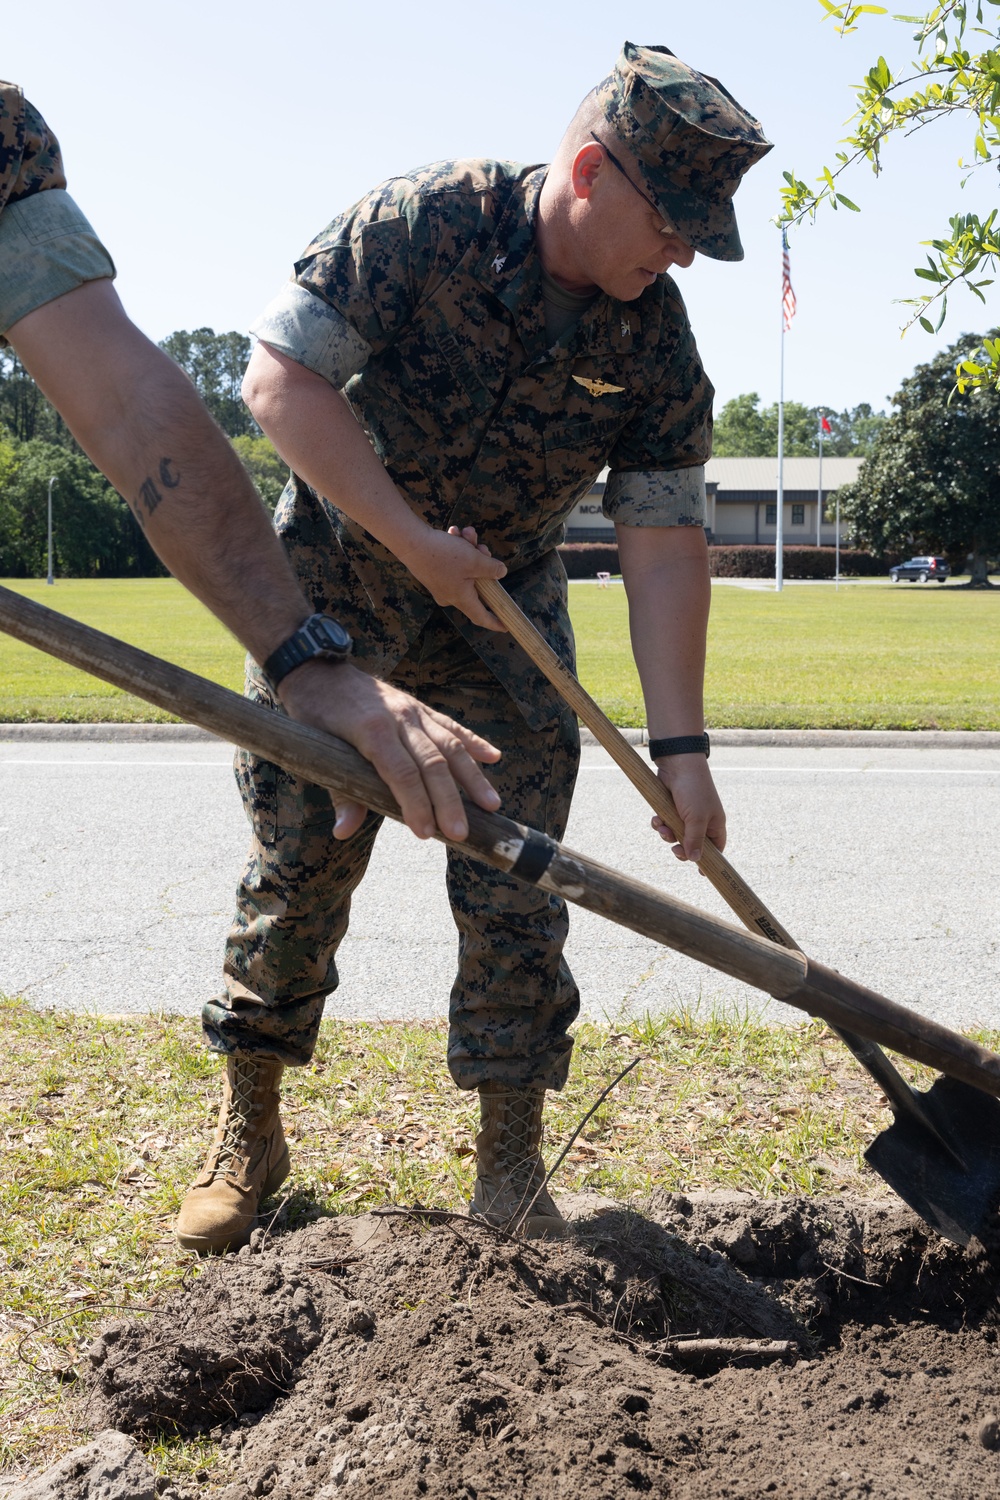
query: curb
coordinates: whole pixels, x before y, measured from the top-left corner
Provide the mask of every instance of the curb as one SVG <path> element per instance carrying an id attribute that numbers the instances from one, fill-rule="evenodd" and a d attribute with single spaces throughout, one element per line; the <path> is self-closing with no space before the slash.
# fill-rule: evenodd
<path id="1" fill-rule="evenodd" d="M 23 741 L 88 741 L 118 743 L 139 742 L 211 741 L 220 738 L 194 725 L 179 723 L 0 723 L 0 742 Z"/>
<path id="2" fill-rule="evenodd" d="M 776 748 L 1000 749 L 1000 731 L 903 731 L 812 729 L 744 729 L 723 728 L 710 730 L 714 748 Z M 177 723 L 17 723 L 0 725 L 0 742 L 98 742 L 115 743 L 219 741 L 219 737 L 193 725 Z M 628 743 L 639 747 L 649 742 L 646 728 L 627 728 L 619 731 Z M 587 747 L 599 744 L 590 729 L 581 728 L 581 743 Z"/>
<path id="3" fill-rule="evenodd" d="M 710 729 L 712 748 L 791 748 L 1000 749 L 1000 732 L 980 731 L 901 731 L 814 729 L 720 729 Z M 631 728 L 618 731 L 630 744 L 641 747 L 648 743 L 648 730 Z M 581 727 L 581 743 L 587 747 L 600 743 L 589 729 Z"/>

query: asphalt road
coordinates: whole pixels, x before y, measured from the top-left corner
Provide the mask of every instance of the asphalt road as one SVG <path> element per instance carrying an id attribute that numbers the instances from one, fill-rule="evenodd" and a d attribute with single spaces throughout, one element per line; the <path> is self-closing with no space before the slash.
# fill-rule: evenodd
<path id="1" fill-rule="evenodd" d="M 20 741 L 0 745 L 0 992 L 23 995 L 37 1005 L 104 1012 L 195 1011 L 219 985 L 219 961 L 248 832 L 230 769 L 231 750 L 219 742 L 105 744 Z M 729 857 L 808 953 L 862 982 L 949 1025 L 1000 1024 L 1000 897 L 995 871 L 1000 829 L 1000 749 L 826 749 L 733 747 L 714 750 L 712 763 L 730 818 Z M 330 1013 L 350 1017 L 426 1017 L 446 1013 L 456 943 L 443 888 L 444 851 L 387 824 L 353 910 L 351 930 L 341 950 L 342 987 L 330 1001 Z M 749 1007 L 781 1018 L 796 1015 L 762 995 L 585 912 L 575 911 L 568 953 L 589 1015 L 608 1018 L 689 1007 Z M 677 862 L 648 829 L 647 809 L 601 749 L 586 750 L 567 844 L 721 915 L 730 915 L 707 882 Z"/>

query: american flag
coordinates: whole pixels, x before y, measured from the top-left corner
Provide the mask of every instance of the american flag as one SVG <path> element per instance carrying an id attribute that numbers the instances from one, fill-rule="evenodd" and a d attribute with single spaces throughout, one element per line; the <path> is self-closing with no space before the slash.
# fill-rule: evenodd
<path id="1" fill-rule="evenodd" d="M 785 331 L 790 329 L 792 319 L 796 310 L 796 299 L 792 286 L 790 276 L 790 261 L 787 234 L 783 230 L 782 235 L 782 300 L 783 326 Z"/>

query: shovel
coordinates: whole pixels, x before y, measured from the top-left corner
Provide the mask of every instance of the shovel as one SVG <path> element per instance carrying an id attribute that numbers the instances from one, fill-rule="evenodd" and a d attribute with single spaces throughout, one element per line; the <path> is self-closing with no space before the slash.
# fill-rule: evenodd
<path id="1" fill-rule="evenodd" d="M 1000 1137 L 1000 1057 L 957 1033 L 845 978 L 797 951 L 734 926 L 557 844 L 545 835 L 467 803 L 468 837 L 459 847 L 503 871 L 605 917 L 822 1019 L 832 1026 L 889 1047 L 947 1074 L 923 1099 L 926 1103 L 943 1085 L 956 1086 L 979 1106 L 977 1143 L 970 1118 L 968 1143 L 949 1137 L 952 1149 L 978 1174 L 961 1201 L 940 1203 L 945 1174 L 924 1151 L 928 1164 L 925 1213 L 903 1144 L 900 1157 L 911 1206 L 944 1235 L 964 1245 L 1000 1196 L 1000 1161 L 984 1145 Z M 0 629 L 290 770 L 295 775 L 398 820 L 399 808 L 371 765 L 341 741 L 248 701 L 238 694 L 0 587 Z M 939 1095 L 948 1131 L 953 1123 L 947 1096 Z"/>
<path id="2" fill-rule="evenodd" d="M 920 1217 L 943 1236 L 963 1246 L 982 1229 L 986 1217 L 1000 1204 L 1000 1103 L 950 1077 L 937 1080 L 926 1094 L 912 1088 L 876 1043 L 834 1024 L 832 1029 L 878 1085 L 894 1112 L 894 1124 L 875 1139 L 864 1155 L 869 1164 Z M 623 737 L 497 580 L 476 580 L 479 595 L 654 810 L 681 839 L 684 827 L 667 787 Z M 699 867 L 745 925 L 783 948 L 800 952 L 798 945 L 718 849 L 706 839 Z"/>

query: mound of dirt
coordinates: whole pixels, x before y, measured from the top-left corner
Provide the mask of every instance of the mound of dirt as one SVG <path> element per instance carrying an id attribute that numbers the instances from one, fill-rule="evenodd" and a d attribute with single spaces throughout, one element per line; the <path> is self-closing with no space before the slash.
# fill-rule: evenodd
<path id="1" fill-rule="evenodd" d="M 458 1217 L 399 1213 L 323 1221 L 210 1265 L 146 1320 L 111 1324 L 91 1351 L 90 1420 L 147 1437 L 158 1428 L 220 1437 L 232 1460 L 225 1500 L 330 1500 L 345 1489 L 355 1496 L 615 1500 L 641 1493 L 705 1500 L 783 1495 L 893 1500 L 990 1494 L 1000 1483 L 1000 1369 L 995 1312 L 998 1265 L 995 1247 L 955 1248 L 931 1237 L 907 1210 L 856 1202 L 766 1201 L 734 1195 L 660 1195 L 643 1214 L 591 1201 L 567 1243 L 520 1244 Z"/>

